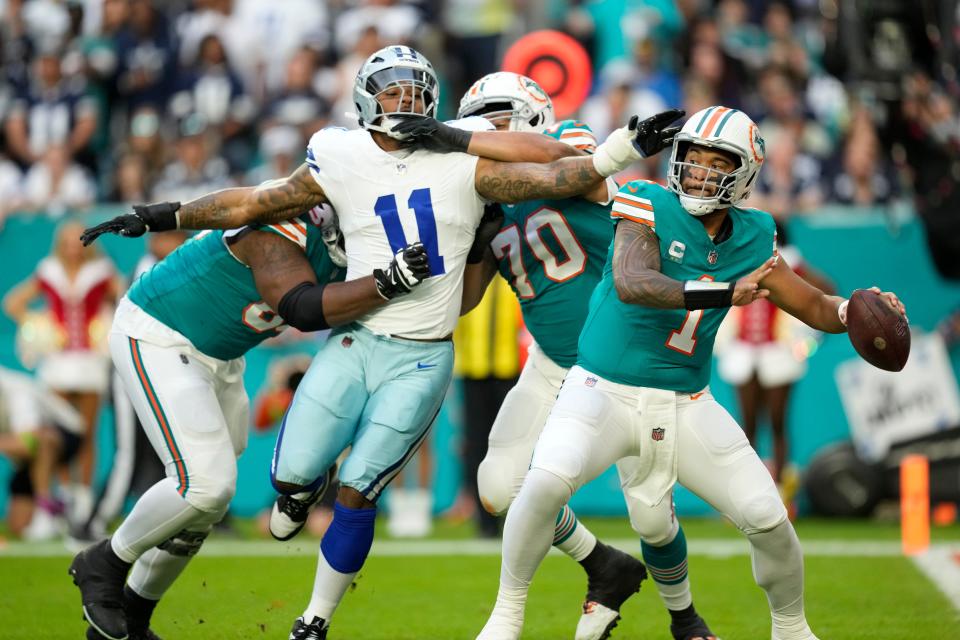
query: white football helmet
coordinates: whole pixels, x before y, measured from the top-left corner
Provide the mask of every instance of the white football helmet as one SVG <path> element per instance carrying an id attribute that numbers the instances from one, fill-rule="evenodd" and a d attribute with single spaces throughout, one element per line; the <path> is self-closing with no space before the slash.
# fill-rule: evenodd
<path id="1" fill-rule="evenodd" d="M 390 116 L 399 113 L 415 113 L 432 117 L 435 115 L 439 94 L 439 86 L 436 74 L 430 61 L 414 49 L 401 45 L 391 45 L 381 49 L 370 56 L 362 66 L 356 77 L 353 92 L 353 97 L 360 124 L 363 128 L 381 132 L 398 139 L 402 139 L 408 136 L 391 133 Z M 408 111 L 384 112 L 377 98 L 380 93 L 393 86 L 401 87 L 404 92 L 416 89 L 422 91 L 424 111 Z"/>
<path id="2" fill-rule="evenodd" d="M 520 131 L 539 132 L 554 123 L 554 112 L 552 102 L 548 94 L 532 79 L 515 73 L 502 71 L 489 74 L 476 81 L 461 99 L 457 117 L 482 116 L 492 122 L 509 118 L 510 122 L 509 131 Z"/>
<path id="3" fill-rule="evenodd" d="M 746 114 L 735 109 L 719 106 L 713 106 L 693 114 L 675 136 L 668 166 L 668 188 L 679 196 L 682 205 L 691 215 L 700 216 L 725 207 L 740 205 L 749 195 L 765 159 L 765 145 L 757 126 Z M 731 173 L 724 173 L 711 168 L 685 162 L 686 153 L 691 144 L 723 151 L 736 157 L 738 165 Z M 708 194 L 705 188 L 698 193 L 691 193 L 683 190 L 681 183 L 684 173 L 693 167 L 708 170 L 703 185 L 709 183 L 716 186 L 716 193 Z"/>

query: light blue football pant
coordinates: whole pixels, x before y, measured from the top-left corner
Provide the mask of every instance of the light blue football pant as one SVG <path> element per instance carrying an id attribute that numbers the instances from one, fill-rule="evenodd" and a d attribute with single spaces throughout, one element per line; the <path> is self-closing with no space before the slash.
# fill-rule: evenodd
<path id="1" fill-rule="evenodd" d="M 316 488 L 344 448 L 352 447 L 337 473 L 340 484 L 354 489 L 374 503 L 383 490 L 402 469 L 423 442 L 439 410 L 452 376 L 453 360 L 453 342 L 422 342 L 376 335 L 356 323 L 335 330 L 313 360 L 298 389 L 283 421 L 275 448 L 271 472 L 271 481 Z"/>

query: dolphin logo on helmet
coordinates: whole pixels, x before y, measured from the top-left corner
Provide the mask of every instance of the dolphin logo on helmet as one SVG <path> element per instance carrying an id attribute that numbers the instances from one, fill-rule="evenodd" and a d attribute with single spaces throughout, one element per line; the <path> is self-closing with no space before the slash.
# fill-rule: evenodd
<path id="1" fill-rule="evenodd" d="M 360 125 L 365 129 L 384 133 L 396 139 L 405 139 L 406 135 L 392 133 L 391 115 L 412 113 L 434 117 L 439 99 L 439 85 L 433 66 L 427 58 L 412 48 L 401 45 L 390 45 L 374 53 L 365 61 L 356 77 L 353 90 L 353 99 Z M 419 92 L 422 97 L 423 111 L 416 111 L 417 100 L 410 101 L 411 110 L 386 112 L 376 97 L 391 87 L 399 87 L 404 91 Z"/>
<path id="2" fill-rule="evenodd" d="M 751 118 L 739 110 L 720 106 L 713 106 L 693 114 L 675 136 L 668 166 L 668 188 L 678 195 L 682 206 L 692 215 L 699 216 L 730 206 L 736 206 L 745 201 L 750 194 L 765 158 L 765 145 L 758 128 Z M 737 167 L 732 171 L 727 173 L 684 161 L 691 144 L 725 152 L 734 156 Z M 697 194 L 685 192 L 681 183 L 685 171 L 694 167 L 707 170 L 706 180 L 717 187 L 715 193 L 710 194 L 703 192 Z"/>
<path id="3" fill-rule="evenodd" d="M 551 98 L 534 79 L 515 73 L 502 71 L 489 74 L 476 81 L 461 99 L 457 117 L 482 116 L 493 122 L 509 118 L 509 131 L 539 132 L 554 123 L 554 112 Z"/>

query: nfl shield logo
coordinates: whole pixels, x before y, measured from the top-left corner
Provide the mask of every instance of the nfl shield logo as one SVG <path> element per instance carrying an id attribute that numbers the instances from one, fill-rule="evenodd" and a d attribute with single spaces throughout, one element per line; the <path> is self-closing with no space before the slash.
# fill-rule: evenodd
<path id="1" fill-rule="evenodd" d="M 595 387 L 595 386 L 597 382 L 597 378 L 595 377 L 588 377 L 585 381 L 585 386 L 591 387 Z"/>
<path id="2" fill-rule="evenodd" d="M 349 348 L 352 346 L 353 342 L 353 338 L 349 336 L 345 336 L 342 340 L 341 343 L 344 348 Z"/>
<path id="3" fill-rule="evenodd" d="M 665 434 L 665 429 L 661 428 L 652 428 L 651 434 L 652 440 L 657 441 L 663 441 Z"/>
<path id="4" fill-rule="evenodd" d="M 718 258 L 718 254 L 716 250 L 711 250 L 707 257 L 708 263 L 711 265 L 716 265 Z"/>

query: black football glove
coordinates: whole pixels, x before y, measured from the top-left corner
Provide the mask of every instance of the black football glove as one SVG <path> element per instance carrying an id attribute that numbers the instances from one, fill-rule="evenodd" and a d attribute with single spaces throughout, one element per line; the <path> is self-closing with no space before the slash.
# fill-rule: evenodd
<path id="1" fill-rule="evenodd" d="M 467 256 L 467 264 L 474 264 L 482 262 L 487 249 L 494 238 L 500 230 L 504 219 L 504 213 L 501 205 L 497 203 L 493 203 L 485 206 L 484 213 L 476 230 L 474 240 Z"/>
<path id="2" fill-rule="evenodd" d="M 391 126 L 391 132 L 410 136 L 406 140 L 409 147 L 420 148 L 439 153 L 460 152 L 466 152 L 473 132 L 459 129 L 445 124 L 431 117 L 414 114 L 395 114 L 390 117 L 397 122 Z"/>
<path id="3" fill-rule="evenodd" d="M 680 131 L 681 127 L 666 127 L 671 123 L 685 115 L 685 110 L 671 109 L 655 115 L 642 121 L 637 116 L 633 116 L 629 122 L 629 129 L 637 132 L 632 143 L 644 158 L 655 155 L 672 144 L 674 136 Z"/>
<path id="4" fill-rule="evenodd" d="M 176 213 L 180 207 L 180 202 L 164 202 L 155 204 L 134 206 L 134 214 L 127 214 L 116 217 L 108 221 L 84 230 L 81 239 L 84 246 L 88 246 L 104 233 L 112 233 L 126 237 L 140 237 L 147 231 L 158 232 L 173 230 L 178 228 Z"/>
<path id="5" fill-rule="evenodd" d="M 383 298 L 390 300 L 397 296 L 409 293 L 423 280 L 430 277 L 430 269 L 426 249 L 419 241 L 405 247 L 397 252 L 390 264 L 385 270 L 375 269 L 373 273 L 378 291 Z"/>

